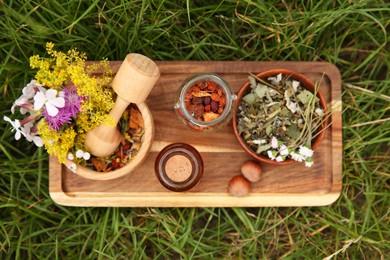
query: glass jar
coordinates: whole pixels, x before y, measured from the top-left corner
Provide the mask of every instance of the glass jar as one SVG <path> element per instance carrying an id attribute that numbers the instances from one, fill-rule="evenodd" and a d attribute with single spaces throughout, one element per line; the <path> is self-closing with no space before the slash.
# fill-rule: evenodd
<path id="1" fill-rule="evenodd" d="M 232 91 L 229 85 L 219 76 L 215 74 L 197 74 L 185 80 L 180 87 L 175 98 L 175 102 L 174 106 L 176 114 L 182 123 L 194 130 L 203 131 L 217 130 L 224 127 L 231 119 L 235 101 L 237 97 Z"/>

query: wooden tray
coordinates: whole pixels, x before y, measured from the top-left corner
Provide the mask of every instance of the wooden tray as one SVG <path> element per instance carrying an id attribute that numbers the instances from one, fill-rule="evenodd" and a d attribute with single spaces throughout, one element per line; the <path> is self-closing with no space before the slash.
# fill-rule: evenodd
<path id="1" fill-rule="evenodd" d="M 341 192 L 342 170 L 342 130 L 341 107 L 341 79 L 339 71 L 335 66 L 324 62 L 256 62 L 214 61 L 210 62 L 182 61 L 158 61 L 162 75 L 146 101 L 152 113 L 155 125 L 155 137 L 150 153 L 144 163 L 133 172 L 121 178 L 108 181 L 96 181 L 85 179 L 72 173 L 59 163 L 54 157 L 50 157 L 49 184 L 50 195 L 57 204 L 72 206 L 159 207 L 240 207 L 285 206 L 321 206 L 330 204 L 338 198 Z M 249 196 L 241 198 L 232 197 L 227 191 L 227 185 L 232 176 L 239 174 L 242 162 L 252 158 L 241 147 L 234 136 L 231 122 L 225 129 L 211 133 L 201 133 L 190 130 L 180 123 L 173 110 L 174 96 L 179 86 L 184 79 L 196 73 L 216 73 L 223 77 L 232 87 L 236 93 L 247 78 L 249 72 L 255 73 L 274 68 L 282 68 L 294 70 L 303 73 L 314 81 L 320 81 L 324 74 L 320 87 L 328 103 L 332 103 L 335 108 L 331 119 L 333 125 L 326 131 L 326 136 L 315 153 L 315 165 L 311 168 L 306 168 L 301 162 L 278 167 L 262 163 L 264 176 L 261 181 L 253 185 Z M 188 192 L 178 193 L 166 190 L 158 181 L 154 172 L 154 164 L 158 153 L 167 145 L 175 142 L 183 142 L 191 144 L 200 152 L 204 162 L 204 175 L 198 185 Z M 114 70 L 118 69 L 122 62 L 114 60 L 111 64 Z"/>

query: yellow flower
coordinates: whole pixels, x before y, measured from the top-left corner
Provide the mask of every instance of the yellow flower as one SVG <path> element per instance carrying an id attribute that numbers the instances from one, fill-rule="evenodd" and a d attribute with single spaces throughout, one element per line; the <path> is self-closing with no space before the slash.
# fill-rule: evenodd
<path id="1" fill-rule="evenodd" d="M 46 50 L 48 54 L 52 54 L 53 53 L 54 43 L 50 42 L 47 42 L 46 45 Z"/>

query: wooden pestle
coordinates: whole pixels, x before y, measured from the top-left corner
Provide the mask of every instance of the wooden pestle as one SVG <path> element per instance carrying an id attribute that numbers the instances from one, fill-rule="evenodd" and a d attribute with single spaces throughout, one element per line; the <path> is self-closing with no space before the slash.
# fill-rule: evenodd
<path id="1" fill-rule="evenodd" d="M 99 126 L 87 132 L 85 142 L 85 144 L 90 153 L 98 157 L 104 157 L 113 154 L 117 148 L 123 137 L 117 127 L 117 124 L 122 115 L 130 103 L 140 104 L 145 101 L 160 75 L 159 67 L 150 59 L 140 54 L 132 53 L 127 55 L 112 82 L 112 87 L 117 94 L 117 98 L 114 107 L 110 112 L 111 115 L 115 122 L 114 126 L 99 125 Z"/>

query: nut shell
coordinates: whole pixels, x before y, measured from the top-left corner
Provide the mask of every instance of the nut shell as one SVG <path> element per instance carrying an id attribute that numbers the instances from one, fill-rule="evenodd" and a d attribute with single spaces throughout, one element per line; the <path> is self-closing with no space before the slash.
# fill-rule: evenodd
<path id="1" fill-rule="evenodd" d="M 246 161 L 241 167 L 241 172 L 244 177 L 251 182 L 257 182 L 261 179 L 261 175 L 262 169 L 259 163 L 252 160 L 248 160 L 250 161 Z"/>
<path id="2" fill-rule="evenodd" d="M 236 197 L 243 197 L 249 194 L 249 193 L 251 189 L 251 185 L 249 181 L 241 175 L 236 175 L 238 176 L 235 176 L 229 181 L 228 186 L 228 190 L 230 194 Z"/>

